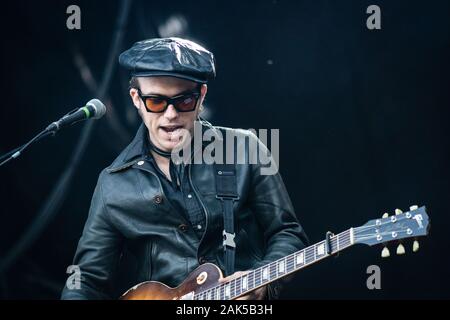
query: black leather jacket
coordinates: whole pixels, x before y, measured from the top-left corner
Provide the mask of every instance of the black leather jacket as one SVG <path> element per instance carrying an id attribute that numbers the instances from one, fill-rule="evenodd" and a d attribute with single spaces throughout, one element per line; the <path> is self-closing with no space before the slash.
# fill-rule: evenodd
<path id="1" fill-rule="evenodd" d="M 72 264 L 79 266 L 81 273 L 81 289 L 64 288 L 61 299 L 116 299 L 127 289 L 140 282 L 151 280 L 159 281 L 171 286 L 177 286 L 200 264 L 207 262 L 215 263 L 223 270 L 224 265 L 222 239 L 223 222 L 222 203 L 216 198 L 213 166 L 205 164 L 188 165 L 189 180 L 206 213 L 206 226 L 203 238 L 199 240 L 187 219 L 172 208 L 163 191 L 158 175 L 143 164 L 144 159 L 133 152 L 142 141 L 142 132 L 145 128 L 142 124 L 135 138 L 110 166 L 101 172 L 94 192 L 88 217 Z M 236 164 L 237 187 L 239 198 L 234 204 L 236 230 L 236 271 L 252 269 L 287 255 L 304 247 L 307 242 L 306 236 L 299 223 L 280 175 L 260 175 L 260 164 Z M 250 131 L 210 126 L 215 132 L 220 131 L 223 135 L 230 130 L 239 137 L 246 137 L 265 147 Z M 275 298 L 280 284 L 269 286 L 270 295 Z M 244 139 L 238 139 L 238 148 Z M 245 152 L 248 158 L 248 147 Z"/>

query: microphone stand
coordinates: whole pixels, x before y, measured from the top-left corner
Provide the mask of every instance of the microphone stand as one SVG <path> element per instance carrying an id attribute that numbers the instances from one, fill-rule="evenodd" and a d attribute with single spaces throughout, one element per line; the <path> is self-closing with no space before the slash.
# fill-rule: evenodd
<path id="1" fill-rule="evenodd" d="M 0 158 L 1 164 L 0 162 L 0 167 L 12 160 L 18 158 L 23 152 L 26 149 L 31 145 L 36 142 L 50 135 L 54 136 L 55 135 L 55 131 L 47 129 L 41 131 L 41 132 L 28 142 L 25 144 L 3 155 Z"/>
<path id="2" fill-rule="evenodd" d="M 34 143 L 50 135 L 54 136 L 60 128 L 58 122 L 58 121 L 49 125 L 46 129 L 42 131 L 27 143 L 5 154 L 0 157 L 0 167 L 12 160 L 18 158 L 23 152 L 27 148 Z M 66 117 L 80 109 L 75 108 L 63 116 L 59 121 L 63 120 Z M 76 120 L 72 125 L 77 122 Z"/>

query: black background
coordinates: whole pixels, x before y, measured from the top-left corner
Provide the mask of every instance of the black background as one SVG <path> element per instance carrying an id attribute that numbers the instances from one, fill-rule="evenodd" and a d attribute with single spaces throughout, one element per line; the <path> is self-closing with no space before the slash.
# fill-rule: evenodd
<path id="1" fill-rule="evenodd" d="M 427 205 L 432 221 L 431 235 L 421 242 L 421 250 L 413 255 L 410 243 L 405 243 L 407 254 L 381 261 L 379 247 L 353 247 L 335 259 L 329 259 L 297 274 L 282 297 L 287 299 L 398 298 L 450 298 L 447 227 L 450 222 L 447 203 L 449 199 L 449 107 L 450 5 L 449 1 L 221 1 L 141 1 L 133 1 L 121 51 L 127 49 L 136 41 L 157 36 L 158 27 L 174 15 L 185 18 L 188 27 L 181 35 L 199 42 L 216 54 L 218 78 L 210 83 L 206 104 L 208 118 L 213 124 L 244 128 L 280 128 L 280 170 L 301 222 L 313 242 L 321 240 L 327 230 L 338 232 L 399 208 L 406 210 L 412 204 Z M 98 83 L 102 79 L 120 5 L 119 1 L 20 1 L 1 3 L 1 63 L 2 91 L 0 121 L 0 153 L 4 153 L 28 140 L 52 121 L 96 95 L 84 84 L 74 56 L 82 56 Z M 87 215 L 90 200 L 99 172 L 109 164 L 134 135 L 139 119 L 127 95 L 127 74 L 116 63 L 107 101 L 115 114 L 97 122 L 91 140 L 62 206 L 43 232 L 1 277 L 0 297 L 4 299 L 57 299 L 66 279 L 66 267 L 70 264 Z M 1 193 L 0 254 L 2 259 L 31 224 L 69 161 L 83 128 L 80 124 L 34 146 L 19 159 L 0 168 Z M 381 7 L 382 30 L 366 29 L 366 8 L 373 3 Z M 67 30 L 66 7 L 76 3 L 81 9 L 81 30 Z M 366 268 L 373 264 L 380 265 L 382 290 L 368 290 Z"/>

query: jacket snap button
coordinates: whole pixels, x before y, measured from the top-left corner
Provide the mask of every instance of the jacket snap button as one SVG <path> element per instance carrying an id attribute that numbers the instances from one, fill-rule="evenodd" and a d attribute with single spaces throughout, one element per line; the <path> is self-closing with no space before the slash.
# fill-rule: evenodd
<path id="1" fill-rule="evenodd" d="M 156 195 L 153 199 L 153 201 L 157 204 L 158 204 L 162 203 L 163 199 L 161 195 Z"/>
<path id="2" fill-rule="evenodd" d="M 142 166 L 144 163 L 144 161 L 143 162 L 142 160 L 136 163 L 140 166 Z"/>
<path id="3" fill-rule="evenodd" d="M 200 257 L 199 261 L 201 265 L 202 264 L 207 263 L 207 259 L 204 257 Z"/>
<path id="4" fill-rule="evenodd" d="M 179 229 L 184 232 L 188 229 L 188 226 L 186 224 L 182 224 L 178 226 Z"/>

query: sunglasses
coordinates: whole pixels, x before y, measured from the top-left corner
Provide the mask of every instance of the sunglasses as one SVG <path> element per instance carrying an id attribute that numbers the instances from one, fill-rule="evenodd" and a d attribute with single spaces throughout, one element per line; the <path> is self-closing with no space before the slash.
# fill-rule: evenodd
<path id="1" fill-rule="evenodd" d="M 198 99 L 200 96 L 200 92 L 190 92 L 181 94 L 170 98 L 165 96 L 159 95 L 143 95 L 139 88 L 136 88 L 139 96 L 142 100 L 148 112 L 156 113 L 160 113 L 165 112 L 169 105 L 173 105 L 177 112 L 190 112 L 195 110 L 197 103 Z"/>

